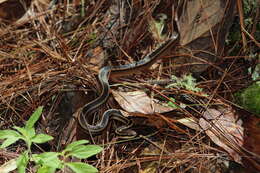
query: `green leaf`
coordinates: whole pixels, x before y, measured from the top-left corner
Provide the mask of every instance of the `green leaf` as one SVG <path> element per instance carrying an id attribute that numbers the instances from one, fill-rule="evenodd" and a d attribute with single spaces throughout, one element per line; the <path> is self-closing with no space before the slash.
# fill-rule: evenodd
<path id="1" fill-rule="evenodd" d="M 12 144 L 16 142 L 17 140 L 22 139 L 24 138 L 17 132 L 13 130 L 0 130 L 0 139 L 7 139 L 1 144 L 0 148 L 4 148 L 7 147 Z"/>
<path id="2" fill-rule="evenodd" d="M 53 137 L 45 134 L 39 134 L 37 135 L 32 138 L 32 142 L 37 143 L 44 143 L 53 139 Z"/>
<path id="3" fill-rule="evenodd" d="M 36 133 L 34 128 L 28 128 L 30 129 L 26 129 L 28 136 L 29 139 L 33 139 L 31 138 L 35 137 Z"/>
<path id="4" fill-rule="evenodd" d="M 28 136 L 28 133 L 25 129 L 25 128 L 20 127 L 16 126 L 12 127 L 15 129 L 19 132 L 21 132 L 19 133 L 26 137 Z"/>
<path id="5" fill-rule="evenodd" d="M 95 155 L 103 150 L 103 148 L 99 146 L 95 145 L 81 145 L 74 147 L 72 151 L 69 152 L 67 156 L 72 156 L 76 157 L 80 159 L 83 159 L 88 158 L 94 155 Z"/>
<path id="6" fill-rule="evenodd" d="M 3 139 L 11 137 L 9 136 L 16 137 L 21 137 L 19 138 L 23 137 L 17 132 L 13 130 L 0 130 L 0 139 Z"/>
<path id="7" fill-rule="evenodd" d="M 34 127 L 34 125 L 41 115 L 42 113 L 43 107 L 41 106 L 37 108 L 35 112 L 34 112 L 26 123 L 25 128 L 25 129 L 29 129 Z"/>
<path id="8" fill-rule="evenodd" d="M 64 151 L 65 152 L 73 150 L 74 147 L 75 149 L 75 147 L 80 145 L 89 143 L 89 141 L 87 140 L 81 140 L 73 142 L 72 143 L 67 145 Z"/>
<path id="9" fill-rule="evenodd" d="M 66 167 L 67 166 L 76 173 L 96 173 L 99 171 L 96 168 L 88 164 L 80 162 L 68 162 L 70 163 L 66 163 Z"/>
<path id="10" fill-rule="evenodd" d="M 12 127 L 15 129 L 23 135 L 26 139 L 30 139 L 34 137 L 36 133 L 35 134 L 35 129 L 33 128 L 27 129 L 20 127 L 16 126 Z"/>
<path id="11" fill-rule="evenodd" d="M 39 165 L 46 166 L 57 169 L 61 169 L 62 167 L 62 162 L 59 160 L 58 155 L 59 157 L 59 153 L 55 152 L 44 152 L 46 153 L 38 154 L 33 154 L 32 157 L 33 161 L 34 161 Z"/>
<path id="12" fill-rule="evenodd" d="M 173 103 L 176 102 L 176 99 L 172 97 L 169 98 L 173 101 L 172 102 L 170 101 L 168 102 L 168 106 L 169 106 L 175 109 L 178 109 L 180 107 L 177 105 Z"/>
<path id="13" fill-rule="evenodd" d="M 172 77 L 172 81 L 173 80 L 177 82 L 170 84 L 165 88 L 170 88 L 174 87 L 179 88 L 184 88 L 191 91 L 198 92 L 202 92 L 202 89 L 195 86 L 197 85 L 196 83 L 196 79 L 191 76 L 193 75 L 189 74 L 189 75 L 185 75 L 180 78 L 177 77 L 173 75 Z"/>
<path id="14" fill-rule="evenodd" d="M 162 13 L 161 12 L 160 17 L 158 14 L 157 18 L 160 20 L 156 20 L 152 19 L 149 21 L 149 31 L 153 34 L 151 35 L 157 39 L 165 39 L 166 35 L 163 34 L 163 30 L 165 27 L 165 20 L 167 19 L 167 15 Z"/>
<path id="15" fill-rule="evenodd" d="M 25 152 L 21 154 L 18 158 L 16 162 L 18 168 L 18 172 L 21 173 L 25 173 L 25 170 L 29 161 L 28 151 L 25 151 Z"/>
<path id="16" fill-rule="evenodd" d="M 37 171 L 37 173 L 55 173 L 56 169 L 51 167 L 45 166 L 41 166 Z"/>
<path id="17" fill-rule="evenodd" d="M 10 136 L 9 138 L 4 141 L 0 147 L 1 148 L 5 148 L 9 146 L 14 143 L 20 139 L 19 137 L 14 137 Z"/>

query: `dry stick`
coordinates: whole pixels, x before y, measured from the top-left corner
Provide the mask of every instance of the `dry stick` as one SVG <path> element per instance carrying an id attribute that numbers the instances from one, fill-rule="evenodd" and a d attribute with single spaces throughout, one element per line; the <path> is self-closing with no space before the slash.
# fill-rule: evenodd
<path id="1" fill-rule="evenodd" d="M 237 0 L 237 5 L 239 13 L 239 14 L 240 23 L 241 31 L 243 31 L 244 25 L 245 27 L 244 21 L 243 10 L 242 6 L 242 2 L 241 0 Z M 244 52 L 246 51 L 247 43 L 246 38 L 244 32 L 241 33 L 242 37 L 242 39 Z"/>
<path id="2" fill-rule="evenodd" d="M 244 34 L 245 32 L 250 38 L 257 46 L 258 47 L 260 48 L 260 43 L 256 40 L 255 39 L 249 32 L 248 34 L 248 32 L 245 28 L 241 26 L 241 28 Z"/>
<path id="3" fill-rule="evenodd" d="M 219 82 L 217 86 L 214 90 L 211 96 L 206 104 L 205 108 L 209 108 L 208 107 L 210 103 L 213 99 L 217 92 L 217 91 L 219 88 L 224 79 L 228 73 L 227 74 L 226 70 L 222 77 L 219 81 Z"/>
<path id="4" fill-rule="evenodd" d="M 171 127 L 173 129 L 181 133 L 186 134 L 188 135 L 186 131 L 183 130 L 173 123 L 177 123 L 177 121 L 173 119 L 168 118 L 158 113 L 155 114 L 158 116 L 168 123 Z"/>

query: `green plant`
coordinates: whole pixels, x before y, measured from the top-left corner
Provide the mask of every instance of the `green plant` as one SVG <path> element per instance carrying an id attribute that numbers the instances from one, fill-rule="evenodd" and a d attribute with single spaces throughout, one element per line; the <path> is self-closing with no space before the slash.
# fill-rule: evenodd
<path id="1" fill-rule="evenodd" d="M 165 22 L 167 18 L 167 16 L 168 15 L 161 13 L 157 15 L 158 20 L 156 20 L 152 18 L 151 19 L 149 22 L 149 30 L 155 39 L 160 40 L 162 40 L 166 39 L 167 35 L 163 34 L 163 31 L 165 27 Z"/>
<path id="2" fill-rule="evenodd" d="M 236 102 L 244 108 L 258 115 L 259 117 L 260 113 L 260 83 L 256 83 L 252 85 L 251 85 L 247 88 L 241 91 L 236 93 L 235 96 Z"/>
<path id="3" fill-rule="evenodd" d="M 172 78 L 173 81 L 177 81 L 173 83 L 168 85 L 167 87 L 166 85 L 166 88 L 170 88 L 174 87 L 178 88 L 182 88 L 195 92 L 202 92 L 202 89 L 195 86 L 197 85 L 196 83 L 196 79 L 192 77 L 192 75 L 190 74 L 188 75 L 184 75 L 183 77 L 179 78 L 173 75 Z"/>
<path id="4" fill-rule="evenodd" d="M 175 105 L 176 99 L 172 97 L 169 98 L 173 101 L 168 101 L 167 105 L 175 109 L 182 108 L 184 109 L 187 105 L 183 103 L 180 103 L 180 105 L 176 105 L 176 103 Z"/>
<path id="5" fill-rule="evenodd" d="M 54 173 L 58 169 L 63 169 L 68 166 L 72 170 L 77 173 L 88 173 L 99 172 L 96 168 L 88 164 L 81 162 L 66 162 L 67 158 L 71 157 L 75 157 L 81 159 L 85 159 L 97 154 L 102 151 L 102 147 L 95 145 L 84 145 L 90 141 L 82 140 L 76 141 L 66 146 L 66 148 L 61 152 L 46 152 L 39 154 L 32 154 L 31 147 L 33 143 L 38 144 L 44 143 L 53 139 L 53 137 L 45 134 L 36 134 L 35 130 L 34 125 L 39 118 L 42 112 L 43 108 L 39 107 L 32 115 L 28 121 L 26 122 L 25 127 L 18 127 L 16 126 L 12 127 L 16 130 L 0 130 L 0 139 L 5 139 L 3 143 L 1 144 L 0 148 L 5 148 L 9 146 L 17 141 L 21 139 L 25 142 L 27 146 L 27 150 L 20 154 L 20 155 L 16 160 L 16 165 L 19 173 L 25 173 L 26 168 L 30 161 L 36 165 L 37 173 Z"/>

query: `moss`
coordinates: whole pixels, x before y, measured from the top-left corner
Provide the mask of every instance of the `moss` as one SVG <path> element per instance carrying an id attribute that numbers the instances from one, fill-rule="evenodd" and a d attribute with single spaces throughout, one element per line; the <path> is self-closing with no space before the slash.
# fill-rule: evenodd
<path id="1" fill-rule="evenodd" d="M 260 84 L 258 83 L 257 83 L 250 86 L 241 92 L 236 94 L 236 99 L 237 103 L 246 109 L 250 111 L 259 115 L 260 115 Z"/>

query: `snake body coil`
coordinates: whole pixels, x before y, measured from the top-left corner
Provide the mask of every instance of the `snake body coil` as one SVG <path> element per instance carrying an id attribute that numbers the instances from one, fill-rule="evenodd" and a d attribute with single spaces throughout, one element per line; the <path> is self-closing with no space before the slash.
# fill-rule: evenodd
<path id="1" fill-rule="evenodd" d="M 146 56 L 141 60 L 131 64 L 116 66 L 105 66 L 99 71 L 98 78 L 100 82 L 102 87 L 102 91 L 99 97 L 92 101 L 86 104 L 83 108 L 78 117 L 78 121 L 81 127 L 88 133 L 94 134 L 98 134 L 102 132 L 107 126 L 110 119 L 113 119 L 122 122 L 124 125 L 116 129 L 115 131 L 120 137 L 124 137 L 129 138 L 136 136 L 136 132 L 131 130 L 127 130 L 132 126 L 132 121 L 123 116 L 119 110 L 115 109 L 110 109 L 106 111 L 103 115 L 101 120 L 95 125 L 90 125 L 87 120 L 87 116 L 100 106 L 106 102 L 109 96 L 109 92 L 110 88 L 108 80 L 110 75 L 121 76 L 127 73 L 135 73 L 143 69 L 150 67 L 157 59 L 163 52 L 175 43 L 178 37 L 178 34 L 174 34 L 171 38 L 167 40 L 163 43 L 154 51 Z"/>

